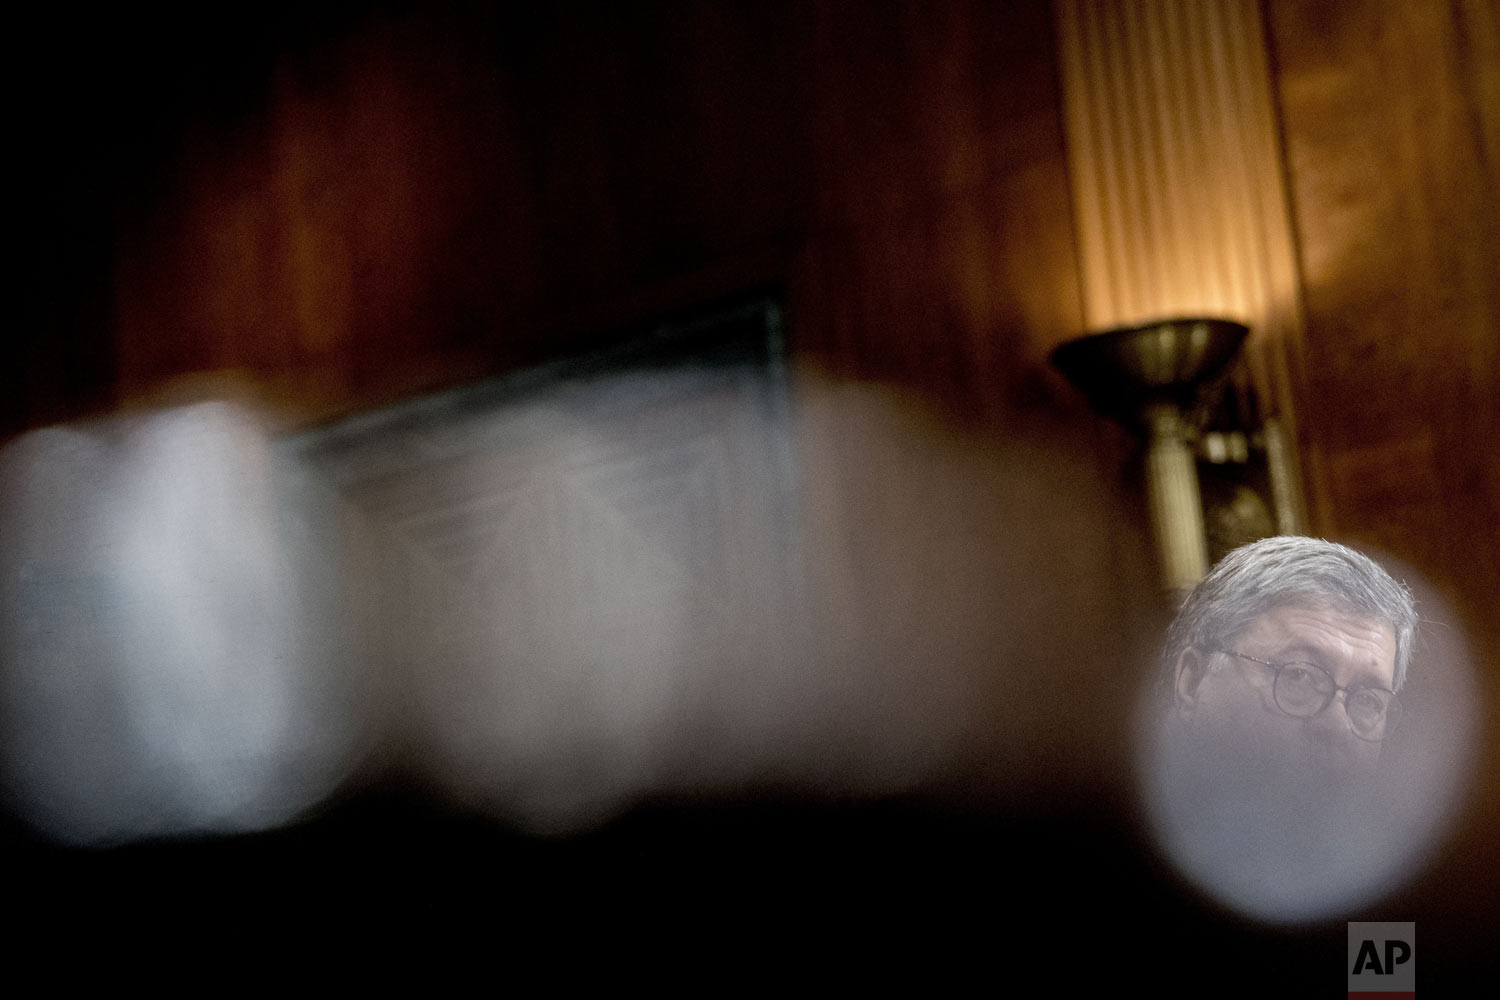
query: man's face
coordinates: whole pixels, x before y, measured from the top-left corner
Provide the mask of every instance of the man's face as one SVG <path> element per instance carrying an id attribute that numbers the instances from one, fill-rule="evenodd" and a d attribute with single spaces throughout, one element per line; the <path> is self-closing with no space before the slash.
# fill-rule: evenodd
<path id="1" fill-rule="evenodd" d="M 1351 729 L 1346 711 L 1346 691 L 1338 691 L 1320 713 L 1304 718 L 1290 716 L 1277 707 L 1273 692 L 1276 669 L 1241 657 L 1214 657 L 1209 651 L 1189 650 L 1179 659 L 1176 688 L 1178 712 L 1200 735 L 1220 742 L 1226 751 L 1243 752 L 1304 771 L 1310 776 L 1356 772 L 1372 767 L 1379 754 L 1379 743 L 1360 739 Z M 1309 662 L 1324 669 L 1340 688 L 1363 685 L 1394 689 L 1396 643 L 1391 625 L 1366 618 L 1309 606 L 1291 605 L 1274 609 L 1259 618 L 1225 649 L 1271 663 Z"/>

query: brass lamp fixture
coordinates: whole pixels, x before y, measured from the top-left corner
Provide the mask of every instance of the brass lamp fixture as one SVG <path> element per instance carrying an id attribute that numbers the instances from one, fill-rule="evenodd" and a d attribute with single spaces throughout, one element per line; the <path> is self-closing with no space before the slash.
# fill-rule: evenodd
<path id="1" fill-rule="evenodd" d="M 1243 324 L 1218 318 L 1184 318 L 1115 329 L 1078 338 L 1060 345 L 1052 352 L 1051 361 L 1090 401 L 1096 410 L 1146 437 L 1145 467 L 1146 489 L 1164 587 L 1170 592 L 1183 592 L 1193 587 L 1208 569 L 1208 557 L 1202 501 L 1195 463 L 1194 441 L 1203 406 L 1230 366 L 1249 331 Z"/>

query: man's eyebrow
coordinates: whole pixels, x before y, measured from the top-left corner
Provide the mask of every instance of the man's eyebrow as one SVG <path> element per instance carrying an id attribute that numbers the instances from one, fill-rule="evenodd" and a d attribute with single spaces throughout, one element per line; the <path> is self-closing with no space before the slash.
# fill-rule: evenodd
<path id="1" fill-rule="evenodd" d="M 1292 662 L 1289 658 L 1302 657 L 1321 666 L 1326 666 L 1329 654 L 1321 648 L 1304 640 L 1294 640 L 1288 645 L 1281 647 L 1277 655 L 1278 662 Z"/>

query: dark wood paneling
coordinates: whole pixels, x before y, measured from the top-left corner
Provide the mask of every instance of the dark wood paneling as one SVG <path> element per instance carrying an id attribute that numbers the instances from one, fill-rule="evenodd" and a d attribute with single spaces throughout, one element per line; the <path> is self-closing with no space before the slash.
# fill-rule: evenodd
<path id="1" fill-rule="evenodd" d="M 298 44 L 245 55 L 253 96 L 235 115 L 179 113 L 172 133 L 153 148 L 152 183 L 124 184 L 115 197 L 128 205 L 110 272 L 118 395 L 131 399 L 185 372 L 233 367 L 270 384 L 292 410 L 318 415 L 543 358 L 602 328 L 785 275 L 813 196 L 806 141 L 806 44 L 793 8 L 733 13 L 695 4 L 666 4 L 621 11 L 610 5 L 573 5 L 545 13 L 507 14 L 462 8 L 349 15 Z"/>
<path id="2" fill-rule="evenodd" d="M 1307 319 L 1301 404 L 1321 530 L 1364 541 L 1409 563 L 1458 604 L 1489 668 L 1500 662 L 1500 452 L 1500 154 L 1500 9 L 1481 1 L 1452 3 L 1275 3 L 1269 7 L 1289 173 L 1299 235 Z"/>
<path id="3" fill-rule="evenodd" d="M 253 375 L 295 412 L 324 413 L 536 359 L 608 326 L 771 279 L 792 286 L 795 345 L 837 369 L 918 385 L 971 413 L 1033 405 L 1043 352 L 1080 326 L 1048 4 L 955 3 L 848 7 L 841 5 L 574 4 L 524 15 L 440 6 L 420 12 L 359 6 L 333 16 L 274 11 L 240 32 L 207 17 L 185 25 L 185 44 L 158 38 L 154 25 L 122 18 L 97 30 L 52 22 L 41 33 L 53 56 L 80 40 L 103 59 L 84 65 L 73 86 L 37 110 L 29 128 L 44 138 L 77 120 L 66 144 L 35 163 L 42 194 L 66 201 L 49 180 L 64 165 L 91 191 L 83 240 L 62 241 L 41 209 L 34 227 L 51 249 L 40 269 L 86 305 L 61 338 L 94 360 L 94 374 L 48 348 L 39 364 L 59 370 L 53 404 L 19 402 L 12 426 L 149 394 L 181 374 L 231 368 Z M 141 64 L 108 48 L 108 33 Z"/>

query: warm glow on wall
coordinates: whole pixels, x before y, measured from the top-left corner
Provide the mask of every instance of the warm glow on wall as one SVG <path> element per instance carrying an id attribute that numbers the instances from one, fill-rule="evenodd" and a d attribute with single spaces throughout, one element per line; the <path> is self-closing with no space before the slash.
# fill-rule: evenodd
<path id="1" fill-rule="evenodd" d="M 1093 329 L 1140 323 L 1167 316 L 1222 316 L 1246 322 L 1254 332 L 1246 354 L 1262 396 L 1283 414 L 1289 409 L 1281 351 L 1296 344 L 1300 322 L 1294 255 L 1265 46 L 1256 0 L 1234 0 L 1222 4 L 1057 0 L 1067 139 L 1086 322 Z"/>

